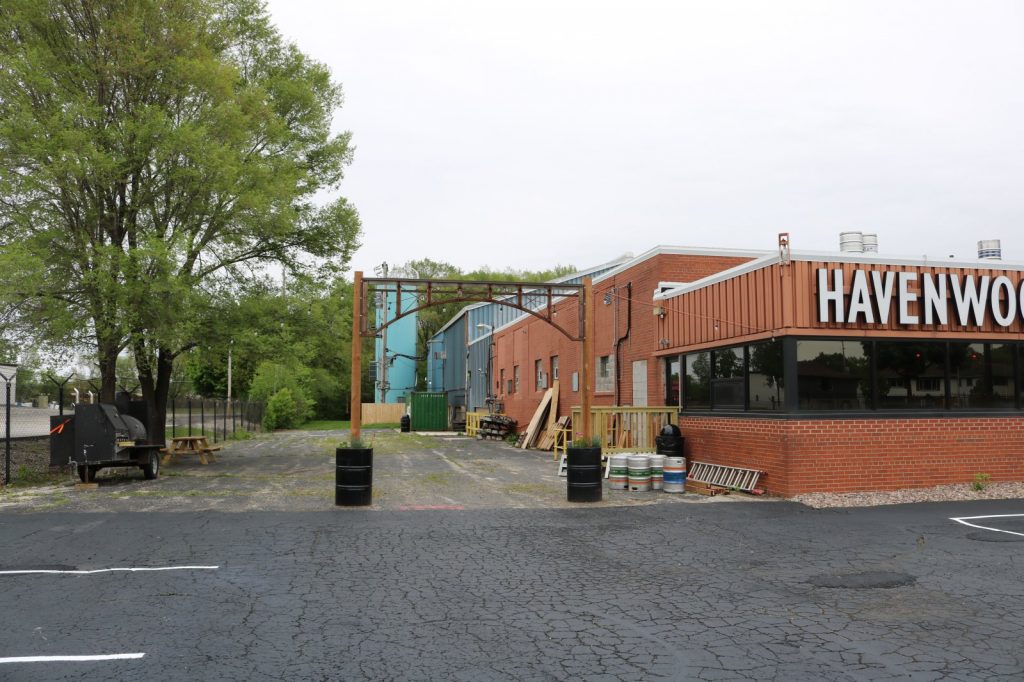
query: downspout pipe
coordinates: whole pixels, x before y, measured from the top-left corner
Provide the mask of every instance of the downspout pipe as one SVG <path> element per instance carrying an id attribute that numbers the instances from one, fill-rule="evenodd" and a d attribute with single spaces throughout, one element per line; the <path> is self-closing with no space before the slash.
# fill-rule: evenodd
<path id="1" fill-rule="evenodd" d="M 632 282 L 626 283 L 627 299 L 627 326 L 624 334 L 616 339 L 615 346 L 615 363 L 616 367 L 615 388 L 615 405 L 618 406 L 620 401 L 621 387 L 621 371 L 620 356 L 621 344 L 629 337 L 631 330 L 632 302 Z M 616 293 L 615 310 L 617 314 L 618 309 L 617 287 L 612 291 Z M 616 332 L 618 326 L 616 318 Z"/>

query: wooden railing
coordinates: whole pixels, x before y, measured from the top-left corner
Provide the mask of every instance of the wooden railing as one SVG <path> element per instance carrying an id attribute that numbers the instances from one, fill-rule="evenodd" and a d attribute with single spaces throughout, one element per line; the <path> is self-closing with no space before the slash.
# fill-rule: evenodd
<path id="1" fill-rule="evenodd" d="M 465 432 L 467 436 L 476 437 L 478 433 L 481 418 L 486 416 L 489 414 L 485 409 L 484 411 L 466 412 L 466 421 Z"/>
<path id="2" fill-rule="evenodd" d="M 664 425 L 677 423 L 678 415 L 678 408 L 670 406 L 652 407 L 625 407 L 591 407 L 593 433 L 589 436 L 598 435 L 601 439 L 602 452 L 654 452 L 656 448 L 656 439 Z M 584 437 L 584 434 L 578 432 L 575 425 L 581 424 L 581 408 L 577 406 L 572 408 L 574 430 L 573 439 Z"/>

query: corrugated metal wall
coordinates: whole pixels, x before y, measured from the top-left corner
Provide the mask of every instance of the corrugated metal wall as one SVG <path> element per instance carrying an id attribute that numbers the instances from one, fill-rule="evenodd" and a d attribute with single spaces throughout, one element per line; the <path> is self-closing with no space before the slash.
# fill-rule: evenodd
<path id="1" fill-rule="evenodd" d="M 467 320 L 466 315 L 462 315 L 441 333 L 443 350 L 446 356 L 443 368 L 443 382 L 444 390 L 448 396 L 448 404 L 452 407 L 466 406 L 466 370 L 467 350 L 466 346 Z"/>
<path id="2" fill-rule="evenodd" d="M 1017 289 L 1024 273 L 1016 270 L 993 268 L 974 268 L 795 260 L 789 265 L 773 264 L 655 303 L 665 307 L 665 317 L 658 323 L 663 349 L 668 350 L 719 345 L 726 342 L 785 334 L 832 335 L 923 338 L 1008 337 L 1019 338 L 1024 330 L 1020 317 L 1007 327 L 998 326 L 988 311 L 983 325 L 935 324 L 899 324 L 897 312 L 897 295 L 894 291 L 888 323 L 869 324 L 860 319 L 856 323 L 818 322 L 817 269 L 843 269 L 844 291 L 849 294 L 855 270 L 887 272 L 916 272 L 919 277 L 908 289 L 919 297 L 908 306 L 910 314 L 923 318 L 921 273 L 971 274 L 975 277 L 1005 275 Z M 947 289 L 951 322 L 955 322 L 952 292 Z"/>

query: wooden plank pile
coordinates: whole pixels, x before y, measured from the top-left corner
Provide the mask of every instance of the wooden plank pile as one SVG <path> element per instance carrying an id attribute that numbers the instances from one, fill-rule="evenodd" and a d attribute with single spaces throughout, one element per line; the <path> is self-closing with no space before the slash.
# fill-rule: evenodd
<path id="1" fill-rule="evenodd" d="M 522 440 L 522 444 L 517 447 L 525 449 L 535 446 L 542 435 L 548 431 L 555 422 L 557 417 L 559 385 L 557 379 L 543 396 L 525 432 L 525 436 Z"/>
<path id="2" fill-rule="evenodd" d="M 537 450 L 550 451 L 554 448 L 559 432 L 563 430 L 571 430 L 571 416 L 564 416 L 557 419 L 540 438 L 536 445 Z"/>
<path id="3" fill-rule="evenodd" d="M 477 434 L 477 439 L 487 439 L 504 440 L 509 434 L 513 432 L 516 426 L 516 420 L 504 415 L 500 415 L 494 414 L 481 417 Z"/>

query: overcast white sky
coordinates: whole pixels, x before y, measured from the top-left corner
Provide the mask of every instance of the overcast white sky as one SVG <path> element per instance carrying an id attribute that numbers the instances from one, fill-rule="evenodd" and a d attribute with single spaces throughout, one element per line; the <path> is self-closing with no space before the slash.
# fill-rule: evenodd
<path id="1" fill-rule="evenodd" d="M 883 254 L 974 257 L 977 239 L 1001 238 L 1005 259 L 1024 261 L 1024 2 L 1015 1 L 751 2 L 560 2 L 271 0 L 267 7 L 281 32 L 330 68 L 347 95 L 335 125 L 353 132 L 356 154 L 341 190 L 360 210 L 365 234 L 352 268 L 372 272 L 374 265 L 428 257 L 470 269 L 481 266 L 541 269 L 560 263 L 586 267 L 661 244 L 773 249 L 778 231 L 789 231 L 794 249 L 837 250 L 840 230 L 877 232 Z"/>

